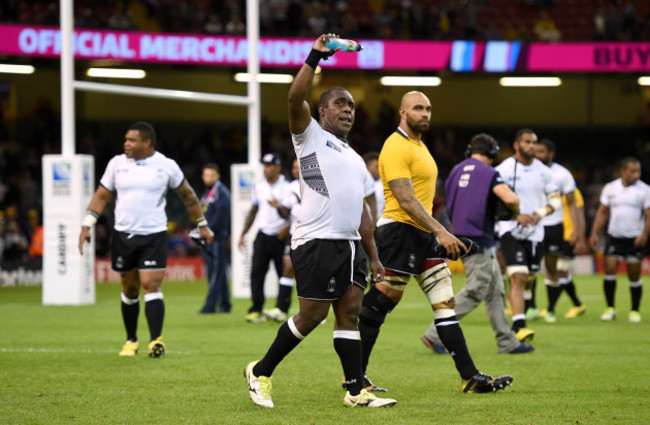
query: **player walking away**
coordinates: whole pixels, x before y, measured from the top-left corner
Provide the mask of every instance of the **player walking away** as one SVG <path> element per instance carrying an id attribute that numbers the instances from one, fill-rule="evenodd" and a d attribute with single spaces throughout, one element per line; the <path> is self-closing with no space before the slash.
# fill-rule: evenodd
<path id="1" fill-rule="evenodd" d="M 403 96 L 399 110 L 400 118 L 399 127 L 385 142 L 379 157 L 379 169 L 384 188 L 386 206 L 382 218 L 378 221 L 375 236 L 380 259 L 386 270 L 386 278 L 374 284 L 364 296 L 359 325 L 363 348 L 363 369 L 365 373 L 371 353 L 387 314 L 393 310 L 401 299 L 407 283 L 413 275 L 432 306 L 436 327 L 444 346 L 449 350 L 462 380 L 462 392 L 490 392 L 502 389 L 512 381 L 512 376 L 492 377 L 478 371 L 470 355 L 454 309 L 456 304 L 452 287 L 451 275 L 444 259 L 446 254 L 453 259 L 476 252 L 477 246 L 471 240 L 464 238 L 462 242 L 444 229 L 442 225 L 432 217 L 433 202 L 438 171 L 435 161 L 421 138 L 423 133 L 428 130 L 431 116 L 431 102 L 422 92 L 409 92 Z"/>
<path id="2" fill-rule="evenodd" d="M 532 340 L 534 331 L 526 327 L 526 320 L 524 299 L 530 300 L 532 296 L 532 285 L 539 270 L 543 251 L 544 228 L 540 223 L 541 219 L 561 207 L 561 200 L 557 186 L 548 167 L 535 158 L 537 137 L 531 129 L 521 129 L 516 134 L 514 144 L 515 154 L 502 162 L 496 168 L 508 185 L 513 188 L 520 201 L 520 214 L 513 220 L 498 222 L 497 227 L 506 266 L 506 272 L 510 279 L 510 303 L 513 311 L 512 328 L 519 340 L 525 343 Z"/>
<path id="3" fill-rule="evenodd" d="M 270 201 L 272 206 L 276 208 L 281 217 L 290 220 L 290 230 L 284 247 L 283 258 L 283 268 L 279 283 L 280 288 L 285 287 L 284 289 L 280 289 L 277 302 L 277 307 L 270 310 L 263 310 L 263 315 L 272 320 L 279 322 L 283 322 L 287 320 L 289 310 L 291 303 L 291 295 L 294 284 L 294 272 L 290 257 L 291 241 L 291 237 L 294 232 L 300 207 L 300 198 L 299 167 L 297 159 L 292 160 L 291 175 L 292 179 L 284 198 L 280 202 L 274 199 Z"/>
<path id="4" fill-rule="evenodd" d="M 555 306 L 563 289 L 567 290 L 575 304 L 568 316 L 575 317 L 585 313 L 586 307 L 582 305 L 577 297 L 573 283 L 568 277 L 569 273 L 570 259 L 574 256 L 573 251 L 584 252 L 585 231 L 584 212 L 580 215 L 576 201 L 576 183 L 569 170 L 554 161 L 556 150 L 556 146 L 554 142 L 548 139 L 542 139 L 537 143 L 536 158 L 549 167 L 563 199 L 563 204 L 568 210 L 574 232 L 570 237 L 570 242 L 565 241 L 565 225 L 569 222 L 564 220 L 564 208 L 556 210 L 542 219 L 541 223 L 544 227 L 544 253 L 547 276 L 545 280 L 548 297 L 548 308 L 541 311 L 541 315 L 547 323 L 556 323 Z M 529 320 L 534 318 L 534 313 L 526 316 Z"/>
<path id="5" fill-rule="evenodd" d="M 501 200 L 510 210 L 509 215 L 517 215 L 519 208 L 519 200 L 516 194 L 506 185 L 498 172 L 491 166 L 499 152 L 499 146 L 495 139 L 486 134 L 479 134 L 473 137 L 465 153 L 467 158 L 454 167 L 445 183 L 446 205 L 448 213 L 451 219 L 454 233 L 469 238 L 478 245 L 478 253 L 463 259 L 466 272 L 465 287 L 456 295 L 455 316 L 460 320 L 484 301 L 487 314 L 497 340 L 499 353 L 506 354 L 528 353 L 534 350 L 533 345 L 522 344 L 511 329 L 505 313 L 505 287 L 500 268 L 497 263 L 494 246 L 494 229 L 497 200 Z M 434 321 L 421 339 L 434 353 L 440 354 L 447 353 L 443 346 Z"/>
<path id="6" fill-rule="evenodd" d="M 282 172 L 282 158 L 277 153 L 267 153 L 262 158 L 264 178 L 257 182 L 254 187 L 252 205 L 246 217 L 239 243 L 239 248 L 243 250 L 245 242 L 245 236 L 256 219 L 259 229 L 253 245 L 252 261 L 250 279 L 252 304 L 245 318 L 248 322 L 258 323 L 267 319 L 262 313 L 265 300 L 264 287 L 265 279 L 270 261 L 273 263 L 278 276 L 282 276 L 283 264 L 282 260 L 285 243 L 289 230 L 290 223 L 284 218 L 280 216 L 273 204 L 276 200 L 284 198 L 289 186 Z M 291 288 L 280 284 L 278 299 L 286 298 L 286 291 L 291 297 Z"/>
<path id="7" fill-rule="evenodd" d="M 228 313 L 231 309 L 231 305 L 226 271 L 227 263 L 226 258 L 228 239 L 230 232 L 230 191 L 222 183 L 220 169 L 216 163 L 208 163 L 203 166 L 202 179 L 206 187 L 201 199 L 201 206 L 209 226 L 215 235 L 213 243 L 205 246 L 206 251 L 203 256 L 207 271 L 208 285 L 208 293 L 204 304 L 199 313 L 204 314 L 215 313 L 218 309 L 220 313 Z"/>
<path id="8" fill-rule="evenodd" d="M 383 279 L 384 270 L 378 258 L 372 235 L 373 220 L 364 204 L 366 172 L 363 160 L 346 142 L 356 114 L 354 100 L 349 92 L 341 87 L 331 88 L 322 93 L 318 106 L 319 122 L 311 118 L 310 107 L 305 100 L 319 61 L 336 53 L 325 46 L 326 39 L 336 35 L 326 33 L 316 40 L 310 53 L 291 86 L 289 93 L 289 124 L 295 152 L 300 164 L 300 192 L 302 196 L 297 225 L 292 238 L 291 259 L 294 266 L 300 312 L 281 325 L 274 341 L 262 360 L 249 363 L 245 370 L 250 396 L 255 404 L 265 407 L 273 407 L 271 396 L 271 376 L 277 365 L 326 317 L 331 305 L 335 314 L 334 335 L 334 348 L 340 359 L 348 389 L 343 401 L 346 406 L 386 407 L 397 403 L 393 399 L 379 398 L 364 389 L 361 365 L 361 343 L 357 325 L 363 292 L 367 284 L 367 262 L 362 248 L 368 256 L 372 275 L 375 280 Z"/>
<path id="9" fill-rule="evenodd" d="M 166 348 L 162 340 L 162 329 L 165 310 L 161 285 L 165 274 L 167 254 L 167 239 L 166 192 L 170 188 L 177 192 L 199 229 L 200 236 L 209 244 L 213 241 L 213 235 L 202 212 L 199 200 L 176 162 L 155 150 L 156 136 L 154 128 L 147 122 L 136 122 L 130 126 L 125 136 L 124 153 L 113 157 L 108 164 L 88 208 L 88 213 L 84 217 L 79 238 L 79 251 L 83 254 L 84 245 L 91 237 L 90 230 L 109 202 L 115 199 L 115 221 L 112 248 L 112 268 L 120 273 L 122 285 L 122 315 L 128 339 L 118 355 L 123 356 L 135 356 L 140 348 L 136 333 L 140 306 L 140 288 L 144 292 L 145 314 L 150 332 L 149 357 L 162 357 Z"/>
<path id="10" fill-rule="evenodd" d="M 597 249 L 599 238 L 605 227 L 605 223 L 609 219 L 606 238 L 604 256 L 605 267 L 604 290 L 607 307 L 600 318 L 604 321 L 613 321 L 617 315 L 615 308 L 616 274 L 620 261 L 624 259 L 627 266 L 627 272 L 630 283 L 631 303 L 631 310 L 628 316 L 630 322 L 637 323 L 641 321 L 639 310 L 642 293 L 641 262 L 645 254 L 645 248 L 650 230 L 650 187 L 640 180 L 641 166 L 639 160 L 633 157 L 627 157 L 622 160 L 620 178 L 606 184 L 601 193 L 600 204 L 595 217 L 590 238 L 590 243 L 593 249 Z"/>

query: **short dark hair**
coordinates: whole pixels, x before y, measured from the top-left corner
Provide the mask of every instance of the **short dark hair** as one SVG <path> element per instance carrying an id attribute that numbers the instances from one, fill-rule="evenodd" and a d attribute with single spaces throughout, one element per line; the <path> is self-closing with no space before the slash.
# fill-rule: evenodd
<path id="1" fill-rule="evenodd" d="M 536 133 L 532 130 L 528 128 L 522 128 L 517 131 L 515 135 L 515 141 L 519 139 L 523 134 L 534 134 Z"/>
<path id="2" fill-rule="evenodd" d="M 341 91 L 349 92 L 346 88 L 338 86 L 336 86 L 328 89 L 323 92 L 320 97 L 319 101 L 319 105 L 326 105 L 330 99 L 333 95 L 332 94 L 333 92 L 338 90 Z"/>
<path id="3" fill-rule="evenodd" d="M 548 151 L 552 153 L 556 153 L 557 151 L 555 143 L 551 140 L 547 138 L 545 138 L 538 141 L 538 144 L 544 145 L 547 149 Z"/>
<path id="4" fill-rule="evenodd" d="M 366 164 L 371 161 L 374 160 L 378 160 L 379 156 L 379 153 L 375 151 L 370 151 L 363 155 L 363 159 Z"/>
<path id="5" fill-rule="evenodd" d="M 154 127 L 150 123 L 143 121 L 139 121 L 132 124 L 129 128 L 129 130 L 135 130 L 139 131 L 140 135 L 144 140 L 149 139 L 151 140 L 152 147 L 154 147 L 156 143 L 156 133 Z"/>
<path id="6" fill-rule="evenodd" d="M 208 169 L 216 171 L 217 173 L 221 173 L 220 166 L 219 168 L 218 164 L 211 162 L 204 164 L 203 169 Z"/>
<path id="7" fill-rule="evenodd" d="M 621 169 L 625 169 L 627 168 L 629 164 L 635 163 L 636 164 L 640 164 L 640 160 L 635 157 L 631 156 L 627 156 L 621 160 Z"/>
<path id="8" fill-rule="evenodd" d="M 498 143 L 491 135 L 484 133 L 480 133 L 473 136 L 468 146 L 468 157 L 472 154 L 480 154 L 492 159 L 496 158 L 499 152 L 499 147 Z"/>

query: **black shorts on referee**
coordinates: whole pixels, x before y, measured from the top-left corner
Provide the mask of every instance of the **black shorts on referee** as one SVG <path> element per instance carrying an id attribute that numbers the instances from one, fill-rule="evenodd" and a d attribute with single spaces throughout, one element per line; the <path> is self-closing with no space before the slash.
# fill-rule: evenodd
<path id="1" fill-rule="evenodd" d="M 137 235 L 114 230 L 112 242 L 112 269 L 123 274 L 135 270 L 160 270 L 166 268 L 166 263 L 168 247 L 168 237 L 166 231 L 147 235 Z"/>
<path id="2" fill-rule="evenodd" d="M 290 257 L 294 268 L 297 296 L 304 299 L 322 301 L 333 301 L 339 299 L 346 291 L 349 285 L 353 284 L 365 290 L 367 286 L 367 260 L 359 240 L 337 240 L 313 239 L 291 250 Z"/>

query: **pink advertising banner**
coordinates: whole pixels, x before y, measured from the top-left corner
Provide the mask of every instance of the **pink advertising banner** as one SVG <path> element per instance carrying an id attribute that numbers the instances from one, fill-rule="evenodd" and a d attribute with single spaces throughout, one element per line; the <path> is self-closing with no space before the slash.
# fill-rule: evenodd
<path id="1" fill-rule="evenodd" d="M 644 42 L 622 42 L 610 43 L 601 42 L 597 43 L 531 43 L 528 47 L 526 70 L 530 72 L 650 72 L 650 43 Z"/>
<path id="2" fill-rule="evenodd" d="M 77 59 L 105 59 L 126 61 L 231 66 L 245 66 L 248 54 L 248 43 L 244 37 L 217 36 L 186 34 L 174 34 L 76 29 L 73 38 L 73 51 Z M 356 54 L 342 52 L 321 63 L 324 67 L 334 66 L 346 69 L 405 69 L 438 70 L 448 69 L 452 46 L 452 42 L 423 42 L 360 40 L 365 49 Z M 56 57 L 60 55 L 61 40 L 59 28 L 10 25 L 0 25 L 0 54 L 17 56 Z M 259 43 L 260 64 L 264 67 L 301 67 L 313 43 L 313 39 L 287 38 L 270 38 L 262 37 Z"/>

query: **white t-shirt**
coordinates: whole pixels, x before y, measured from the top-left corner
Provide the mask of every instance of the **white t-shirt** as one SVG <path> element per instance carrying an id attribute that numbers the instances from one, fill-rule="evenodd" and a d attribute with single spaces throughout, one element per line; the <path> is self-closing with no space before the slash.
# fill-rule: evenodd
<path id="1" fill-rule="evenodd" d="M 374 179 L 375 194 L 376 200 L 377 217 L 377 221 L 383 214 L 385 207 L 384 189 L 382 180 L 379 178 L 375 180 Z"/>
<path id="2" fill-rule="evenodd" d="M 307 241 L 314 239 L 349 240 L 360 240 L 360 235 L 358 230 L 364 205 L 364 197 L 370 194 L 365 191 L 368 174 L 363 159 L 345 142 L 325 130 L 313 119 L 302 135 L 291 135 L 300 167 L 300 180 L 301 206 L 296 227 L 292 239 L 292 247 L 296 247 Z"/>
<path id="3" fill-rule="evenodd" d="M 552 163 L 550 168 L 553 178 L 558 186 L 560 195 L 564 195 L 575 192 L 576 187 L 576 183 L 570 171 L 560 164 Z M 557 225 L 563 222 L 564 214 L 562 208 L 558 208 L 552 213 L 542 219 L 541 224 L 545 226 Z"/>
<path id="4" fill-rule="evenodd" d="M 141 235 L 146 235 L 161 232 L 167 230 L 167 218 L 165 210 L 166 202 L 166 195 L 168 188 L 176 189 L 180 187 L 184 180 L 184 175 L 177 163 L 156 151 L 152 156 L 139 160 L 127 158 L 125 154 L 117 155 L 110 160 L 99 183 L 110 191 L 116 191 L 115 222 L 114 228 L 118 231 Z"/>
<path id="5" fill-rule="evenodd" d="M 613 237 L 622 238 L 635 238 L 640 235 L 643 231 L 645 220 L 644 211 L 650 207 L 650 186 L 639 180 L 630 186 L 624 187 L 621 177 L 607 184 L 606 184 L 601 193 L 599 202 L 610 209 L 610 215 L 607 233 Z"/>
<path id="6" fill-rule="evenodd" d="M 289 188 L 286 193 L 284 198 L 281 202 L 282 205 L 290 210 L 290 218 L 291 222 L 290 233 L 293 234 L 296 226 L 301 203 L 300 184 L 299 178 L 289 183 Z"/>
<path id="7" fill-rule="evenodd" d="M 289 188 L 289 184 L 283 175 L 279 175 L 278 180 L 272 185 L 265 179 L 259 181 L 255 184 L 252 196 L 252 204 L 258 206 L 258 211 L 256 215 L 256 222 L 259 230 L 268 235 L 277 235 L 282 227 L 286 225 L 287 220 L 280 216 L 276 208 L 269 203 L 269 200 L 274 199 L 281 203 L 285 197 Z"/>
<path id="8" fill-rule="evenodd" d="M 530 165 L 525 165 L 515 160 L 514 157 L 509 157 L 495 168 L 500 174 L 507 185 L 514 189 L 520 201 L 519 209 L 521 214 L 528 214 L 532 215 L 534 211 L 548 204 L 547 195 L 558 191 L 558 187 L 554 180 L 549 167 L 548 167 L 535 158 Z M 500 237 L 506 233 L 511 232 L 518 227 L 518 222 L 514 220 L 498 222 L 497 230 Z M 544 238 L 544 229 L 542 224 L 538 223 L 530 235 L 525 239 L 535 242 L 541 242 Z"/>

